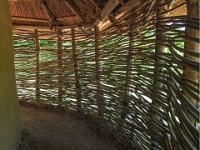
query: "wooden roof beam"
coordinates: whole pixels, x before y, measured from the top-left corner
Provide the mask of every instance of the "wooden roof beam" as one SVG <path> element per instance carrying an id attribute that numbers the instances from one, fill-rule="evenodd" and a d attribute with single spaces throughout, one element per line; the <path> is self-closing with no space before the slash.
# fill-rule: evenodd
<path id="1" fill-rule="evenodd" d="M 50 22 L 46 19 L 39 19 L 31 18 L 21 17 L 13 16 L 10 18 L 14 19 L 26 21 L 30 21 L 41 22 Z"/>
<path id="2" fill-rule="evenodd" d="M 80 18 L 83 23 L 85 20 L 81 12 L 75 2 L 71 0 L 63 0 L 68 6 L 74 14 L 78 17 L 79 17 L 79 20 Z"/>
<path id="3" fill-rule="evenodd" d="M 47 16 L 49 20 L 50 24 L 50 29 L 54 26 L 52 25 L 56 26 L 56 22 L 55 18 L 53 14 L 49 8 L 45 0 L 42 0 L 41 3 L 41 5 Z"/>
<path id="4" fill-rule="evenodd" d="M 129 0 L 129 1 L 125 3 L 126 4 L 121 6 L 123 7 L 121 7 L 114 13 L 109 15 L 109 19 L 106 20 L 101 23 L 101 29 L 106 26 L 110 23 L 114 23 L 113 22 L 114 18 L 115 20 L 119 19 L 122 14 L 123 16 L 123 14 L 128 12 L 129 11 L 135 6 L 137 5 L 135 4 L 141 3 L 145 0 Z M 111 19 L 112 17 L 113 19 Z"/>
<path id="5" fill-rule="evenodd" d="M 19 25 L 13 24 L 13 29 L 17 29 L 32 30 L 36 30 L 34 29 L 43 30 L 49 30 L 49 26 L 40 26 L 26 25 Z M 89 27 L 89 28 L 93 27 L 93 24 L 91 23 L 83 23 L 81 24 L 73 24 L 65 26 L 57 26 L 56 29 L 63 29 L 61 30 L 71 29 L 73 27 L 78 27 L 76 28 L 85 27 Z"/>
<path id="6" fill-rule="evenodd" d="M 138 3 L 140 3 L 144 1 L 145 0 L 129 0 L 126 4 L 125 2 L 125 6 L 124 4 L 121 8 L 118 8 L 120 9 L 116 11 L 114 15 L 116 16 L 121 14 L 124 13 L 128 12 L 129 11 Z"/>
<path id="7" fill-rule="evenodd" d="M 11 18 L 13 19 L 27 21 L 43 22 L 49 22 L 49 20 L 48 19 L 44 19 L 34 18 L 24 17 L 12 16 Z M 55 18 L 56 21 L 60 21 L 71 18 L 76 17 L 78 16 L 75 15 L 70 15 L 72 16 L 68 16 L 59 18 Z"/>
<path id="8" fill-rule="evenodd" d="M 108 18 L 108 17 L 115 7 L 116 8 L 119 4 L 120 3 L 119 0 L 108 0 L 108 1 L 105 6 L 102 10 L 100 14 L 100 18 L 99 18 L 95 21 L 94 25 L 100 27 L 103 21 Z"/>

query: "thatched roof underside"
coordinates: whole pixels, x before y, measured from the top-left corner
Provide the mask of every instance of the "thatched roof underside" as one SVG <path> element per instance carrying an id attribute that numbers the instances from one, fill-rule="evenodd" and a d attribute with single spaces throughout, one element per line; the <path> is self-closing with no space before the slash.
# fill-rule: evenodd
<path id="1" fill-rule="evenodd" d="M 136 0 L 121 0 L 117 1 L 113 0 L 72 0 L 74 1 L 68 0 L 8 0 L 9 2 L 11 13 L 13 25 L 15 26 L 27 28 L 27 26 L 44 27 L 52 29 L 57 27 L 70 26 L 82 26 L 93 25 L 93 24 L 97 25 L 101 22 L 113 23 L 119 15 L 132 9 L 135 7 L 139 7 L 142 5 L 142 1 Z M 183 6 L 169 15 L 185 14 L 187 9 Z M 175 7 L 184 2 L 184 0 L 176 0 L 172 2 L 172 7 Z"/>

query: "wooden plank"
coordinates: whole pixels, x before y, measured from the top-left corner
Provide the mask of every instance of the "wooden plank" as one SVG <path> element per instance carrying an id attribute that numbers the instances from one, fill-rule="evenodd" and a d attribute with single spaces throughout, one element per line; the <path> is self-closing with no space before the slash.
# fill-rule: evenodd
<path id="1" fill-rule="evenodd" d="M 77 15 L 77 17 L 79 17 L 79 18 L 83 23 L 85 20 L 80 10 L 74 1 L 68 0 L 64 0 L 64 1 L 75 15 Z"/>
<path id="2" fill-rule="evenodd" d="M 75 28 L 73 28 L 71 29 L 72 39 L 72 53 L 74 65 L 75 82 L 76 92 L 77 106 L 76 108 L 79 113 L 81 110 L 81 99 L 82 97 L 81 92 L 80 81 L 79 81 L 80 79 L 78 73 L 79 66 L 77 58 L 78 52 L 76 47 L 77 45 L 76 41 L 76 37 Z"/>
<path id="3" fill-rule="evenodd" d="M 62 30 L 58 30 L 58 34 L 57 32 L 58 36 L 57 42 L 58 46 L 57 56 L 58 62 L 58 104 L 61 105 L 62 103 L 62 92 L 63 94 L 62 89 L 63 79 L 62 74 L 63 70 L 62 66 L 63 68 L 62 59 Z"/>
<path id="4" fill-rule="evenodd" d="M 188 19 L 189 18 L 195 18 L 199 19 L 199 1 L 197 0 L 186 0 L 187 12 Z M 185 76 L 193 81 L 197 83 L 199 83 L 199 72 L 195 71 L 192 69 L 188 67 L 184 67 L 184 76 Z M 190 51 L 199 53 L 199 43 L 188 40 L 186 40 L 185 44 L 185 48 L 189 50 Z M 191 26 L 187 26 L 186 29 L 186 36 L 193 38 L 195 38 L 199 39 L 200 36 L 199 31 L 200 30 L 196 30 L 189 27 Z M 183 92 L 190 102 L 195 106 L 196 106 L 197 102 L 188 92 L 184 90 Z M 194 57 L 186 53 L 184 57 L 194 61 L 199 62 L 199 58 L 198 57 Z M 189 114 L 187 114 L 188 116 L 188 118 L 192 124 L 195 124 L 196 120 Z M 194 86 L 193 84 L 192 86 Z"/>
<path id="5" fill-rule="evenodd" d="M 36 101 L 40 101 L 40 61 L 39 63 L 40 57 L 40 44 L 38 34 L 38 30 L 35 30 L 35 35 L 36 49 L 36 86 L 35 84 L 36 88 Z"/>
<path id="6" fill-rule="evenodd" d="M 100 27 L 102 22 L 103 22 L 103 20 L 107 19 L 110 14 L 113 10 L 114 9 L 118 6 L 119 2 L 118 0 L 109 0 L 106 4 L 104 8 L 102 10 L 100 14 L 100 18 L 97 19 L 94 24 L 95 25 L 99 27 Z"/>

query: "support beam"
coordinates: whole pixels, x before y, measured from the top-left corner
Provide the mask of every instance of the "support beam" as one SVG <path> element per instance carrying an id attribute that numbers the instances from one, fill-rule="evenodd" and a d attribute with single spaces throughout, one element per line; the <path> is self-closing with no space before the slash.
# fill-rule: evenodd
<path id="1" fill-rule="evenodd" d="M 122 6 L 125 6 L 125 2 L 124 4 L 123 0 L 118 0 Z"/>
<path id="2" fill-rule="evenodd" d="M 188 18 L 194 18 L 199 20 L 199 0 L 186 0 L 187 12 L 187 14 Z M 195 71 L 188 67 L 185 67 L 184 70 L 184 76 L 197 83 L 199 83 L 199 72 Z M 185 48 L 190 51 L 199 53 L 199 49 L 200 47 L 199 43 L 194 42 L 189 40 L 186 40 L 185 44 Z M 186 29 L 186 36 L 189 37 L 199 39 L 200 36 L 199 31 L 192 28 L 189 27 L 191 26 L 187 26 Z M 184 90 L 183 92 L 184 94 L 191 103 L 192 103 L 195 107 L 198 101 L 196 100 L 192 97 L 190 95 L 187 91 Z M 194 61 L 199 62 L 199 58 L 198 57 L 194 57 L 186 53 L 184 57 Z M 192 124 L 195 124 L 196 120 L 188 113 L 188 118 Z M 190 84 L 193 86 L 191 83 L 187 83 Z"/>
<path id="3" fill-rule="evenodd" d="M 94 24 L 95 26 L 100 27 L 103 21 L 103 20 L 107 19 L 110 14 L 113 10 L 114 9 L 118 6 L 119 2 L 118 0 L 108 0 L 108 1 L 105 6 L 102 10 L 100 14 L 100 18 L 97 19 Z"/>
<path id="4" fill-rule="evenodd" d="M 14 24 L 13 27 L 13 29 L 21 29 L 36 30 L 34 29 L 43 30 L 49 30 L 49 26 L 39 26 L 25 25 L 18 25 Z M 79 24 L 73 24 L 65 26 L 57 26 L 56 29 L 60 29 L 64 30 L 73 28 L 74 27 L 93 27 L 93 24 L 91 23 L 83 23 Z"/>
<path id="5" fill-rule="evenodd" d="M 68 16 L 60 18 L 56 18 L 56 21 L 60 21 L 71 18 L 78 17 L 75 15 L 70 15 L 72 16 Z"/>
<path id="6" fill-rule="evenodd" d="M 55 18 L 53 14 L 49 8 L 45 0 L 42 0 L 41 3 L 41 5 L 47 16 L 49 20 L 50 25 L 50 29 L 52 29 L 53 26 L 56 26 L 56 22 Z"/>
<path id="7" fill-rule="evenodd" d="M 64 0 L 64 1 L 68 6 L 75 15 L 76 13 L 77 18 L 78 16 L 79 18 L 83 23 L 85 20 L 81 12 L 75 2 L 71 0 Z"/>
<path id="8" fill-rule="evenodd" d="M 142 0 L 129 0 L 129 1 L 124 4 L 126 5 L 121 5 L 123 6 L 119 8 L 114 14 L 114 16 L 117 16 L 123 13 L 127 13 L 128 12 L 135 6 L 137 6 L 135 5 L 144 1 Z"/>
<path id="9" fill-rule="evenodd" d="M 101 77 L 102 69 L 101 62 L 102 58 L 101 51 L 101 46 L 100 35 L 99 31 L 100 33 L 100 28 L 96 26 L 95 27 L 95 60 L 96 70 L 95 74 L 97 75 L 95 75 L 97 87 L 96 96 L 98 108 L 98 115 L 101 115 L 102 114 L 101 109 L 103 104 L 102 101 L 103 95 L 101 89 Z"/>
<path id="10" fill-rule="evenodd" d="M 28 21 L 41 22 L 46 22 L 44 23 L 49 22 L 47 19 L 37 19 L 31 18 L 19 17 L 13 16 L 10 18 L 18 20 Z"/>
<path id="11" fill-rule="evenodd" d="M 158 128 L 154 126 L 155 122 L 159 122 L 160 120 L 161 119 L 167 117 L 165 116 L 160 116 L 157 112 L 161 111 L 162 107 L 159 102 L 162 99 L 158 98 L 162 92 L 161 89 L 163 89 L 164 84 L 162 83 L 163 77 L 164 61 L 162 58 L 163 53 L 166 53 L 164 43 L 166 40 L 166 34 L 163 30 L 163 26 L 164 26 L 167 24 L 162 22 L 163 20 L 163 18 L 167 18 L 168 14 L 169 13 L 164 13 L 168 11 L 169 7 L 166 5 L 162 5 L 166 3 L 166 0 L 159 0 L 157 4 L 157 10 L 156 14 L 157 18 L 156 26 L 156 37 L 155 48 L 155 52 L 154 59 L 155 57 L 154 64 L 154 75 L 153 82 L 152 93 L 154 93 L 154 97 L 152 99 L 151 108 L 150 106 L 151 122 L 151 127 L 150 131 L 151 135 L 151 145 L 154 149 L 156 147 L 155 145 L 156 137 L 158 134 L 157 130 L 158 131 L 162 131 L 163 130 L 162 127 L 158 130 Z M 166 142 L 163 142 L 161 146 L 161 147 L 165 147 Z M 161 132 L 160 135 L 164 137 L 165 132 Z"/>
<path id="12" fill-rule="evenodd" d="M 130 36 L 129 47 L 127 57 L 126 73 L 125 89 L 124 91 L 125 97 L 124 96 L 121 106 L 122 104 L 122 109 L 121 118 L 123 119 L 127 118 L 126 117 L 127 112 L 125 111 L 127 106 L 128 106 L 129 100 L 127 99 L 130 94 L 130 91 L 131 87 L 130 89 L 131 83 L 130 84 L 131 79 L 132 71 L 131 72 L 133 60 L 133 53 L 134 53 L 133 49 L 135 45 L 134 37 L 133 30 L 134 32 L 133 26 L 130 26 Z"/>
<path id="13" fill-rule="evenodd" d="M 63 70 L 62 57 L 62 30 L 58 30 L 58 34 L 57 32 L 58 37 L 57 41 L 58 49 L 57 53 L 58 63 L 58 105 L 61 105 L 62 103 L 62 92 L 63 94 L 62 89 L 63 79 L 62 74 Z"/>
<path id="14" fill-rule="evenodd" d="M 40 61 L 39 63 L 40 57 L 40 44 L 38 34 L 38 30 L 35 30 L 35 35 L 36 49 L 36 86 L 35 84 L 36 88 L 36 101 L 40 101 Z"/>
<path id="15" fill-rule="evenodd" d="M 77 58 L 78 52 L 76 46 L 77 46 L 76 39 L 76 35 L 75 28 L 73 28 L 71 29 L 72 39 L 72 53 L 74 65 L 75 82 L 76 92 L 77 106 L 76 108 L 78 112 L 81 112 L 81 97 L 82 99 L 81 90 L 80 83 L 79 79 L 80 80 L 78 72 L 79 66 Z"/>
<path id="16" fill-rule="evenodd" d="M 112 25 L 113 22 L 118 19 L 124 14 L 130 11 L 134 7 L 138 4 L 143 2 L 143 0 L 129 0 L 129 1 L 125 3 L 125 5 L 121 7 L 114 13 L 110 14 L 108 18 L 110 18 L 105 20 L 101 23 L 101 30 L 105 28 L 106 27 L 110 27 L 108 26 Z"/>
<path id="17" fill-rule="evenodd" d="M 22 17 L 12 16 L 12 19 L 20 20 L 27 21 L 40 22 L 45 22 L 45 23 L 50 21 L 48 19 L 44 19 L 32 18 Z M 55 18 L 56 21 L 61 21 L 67 19 L 76 17 L 76 15 L 70 15 L 72 16 L 68 16 L 60 18 Z"/>

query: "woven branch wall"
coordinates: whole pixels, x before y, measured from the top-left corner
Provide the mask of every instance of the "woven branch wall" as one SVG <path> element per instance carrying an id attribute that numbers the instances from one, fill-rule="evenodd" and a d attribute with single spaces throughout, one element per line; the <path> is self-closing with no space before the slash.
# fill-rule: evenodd
<path id="1" fill-rule="evenodd" d="M 188 41 L 198 45 L 199 39 L 190 37 L 185 34 L 188 27 L 197 31 L 199 26 L 199 19 L 189 19 L 185 16 L 166 16 L 170 11 L 166 12 L 167 5 L 158 6 L 154 1 L 147 1 L 142 6 L 135 9 L 126 14 L 105 30 L 98 32 L 98 29 L 85 29 L 73 28 L 68 30 L 50 31 L 34 30 L 36 31 L 18 30 L 14 30 L 15 58 L 16 74 L 19 99 L 22 100 L 36 101 L 49 104 L 62 106 L 74 112 L 87 114 L 98 120 L 109 128 L 116 138 L 129 147 L 146 150 L 152 149 L 181 150 L 198 149 L 199 145 L 199 132 L 197 127 L 199 120 L 199 110 L 198 106 L 199 92 L 199 86 L 198 79 L 191 79 L 185 74 L 185 68 L 189 68 L 194 74 L 199 74 L 199 53 L 185 48 Z M 159 15 L 157 10 L 164 9 L 163 11 Z M 176 8 L 185 5 L 182 4 Z"/>

